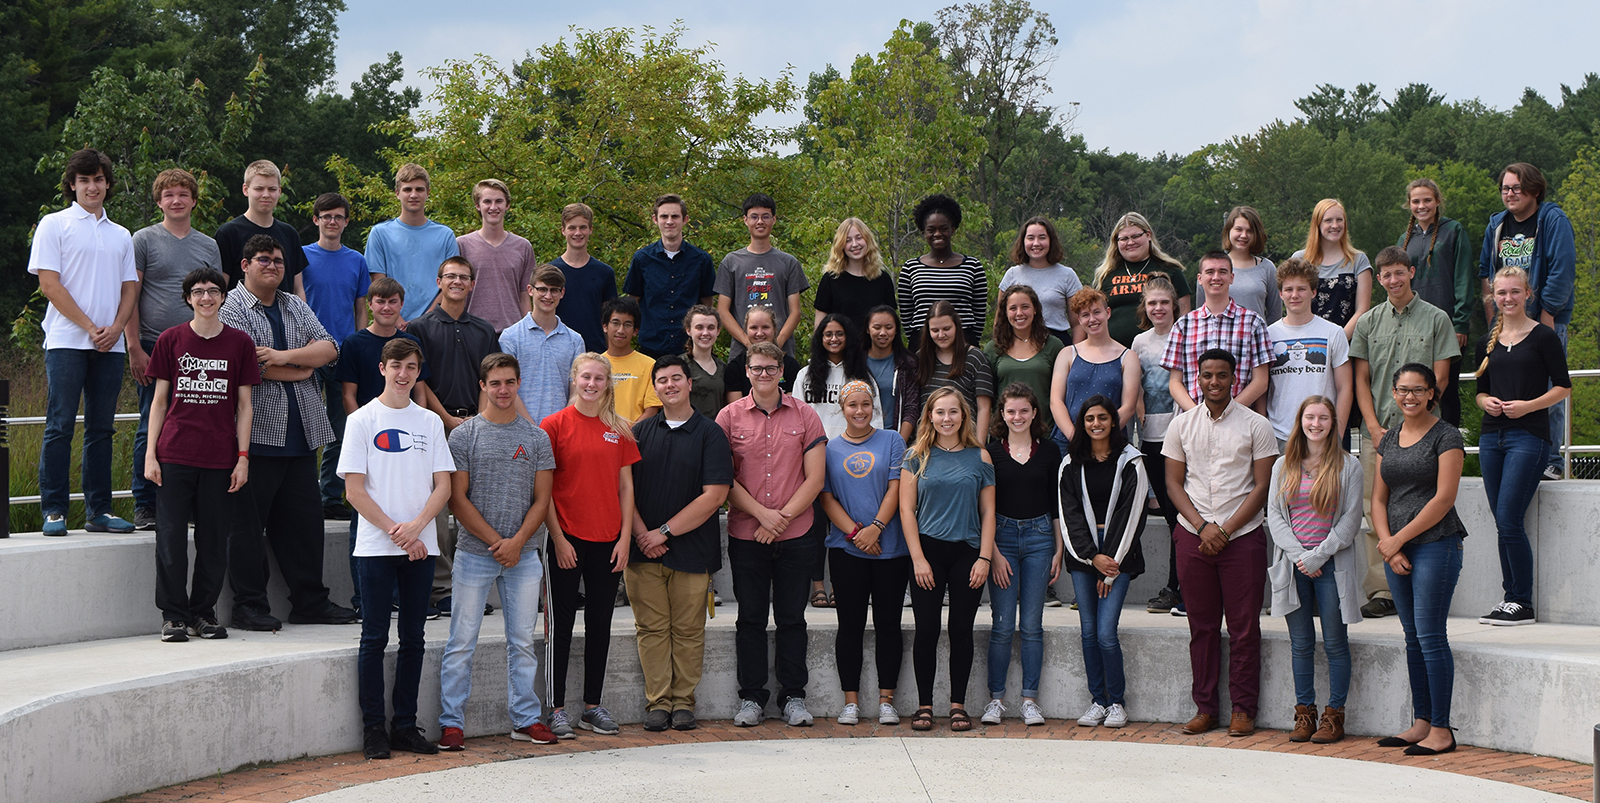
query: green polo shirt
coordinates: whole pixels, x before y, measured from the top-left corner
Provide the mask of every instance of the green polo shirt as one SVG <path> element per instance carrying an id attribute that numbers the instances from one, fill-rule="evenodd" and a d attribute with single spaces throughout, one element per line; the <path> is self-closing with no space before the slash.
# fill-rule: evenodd
<path id="1" fill-rule="evenodd" d="M 1388 389 L 1395 371 L 1409 362 L 1432 366 L 1434 362 L 1458 357 L 1460 353 L 1451 319 L 1446 312 L 1415 296 L 1406 306 L 1398 310 L 1387 300 L 1364 314 L 1357 322 L 1349 350 L 1349 357 L 1369 362 L 1375 412 L 1386 429 L 1398 425 L 1402 416 Z"/>

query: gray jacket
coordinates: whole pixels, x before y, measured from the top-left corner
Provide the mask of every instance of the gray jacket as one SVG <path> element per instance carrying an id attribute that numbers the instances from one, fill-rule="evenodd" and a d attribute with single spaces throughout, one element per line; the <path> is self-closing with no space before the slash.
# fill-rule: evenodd
<path id="1" fill-rule="evenodd" d="M 1298 562 L 1303 560 L 1308 571 L 1333 571 L 1337 586 L 1342 620 L 1346 625 L 1360 622 L 1362 570 L 1361 557 L 1356 550 L 1351 549 L 1362 523 L 1363 475 L 1359 459 L 1346 453 L 1344 460 L 1338 509 L 1328 536 L 1316 549 L 1306 550 L 1293 533 L 1287 501 L 1279 491 L 1286 460 L 1280 458 L 1273 467 L 1267 506 L 1267 526 L 1271 543 L 1268 556 L 1268 577 L 1271 587 L 1271 616 L 1284 616 L 1298 609 L 1301 603 L 1294 580 Z"/>

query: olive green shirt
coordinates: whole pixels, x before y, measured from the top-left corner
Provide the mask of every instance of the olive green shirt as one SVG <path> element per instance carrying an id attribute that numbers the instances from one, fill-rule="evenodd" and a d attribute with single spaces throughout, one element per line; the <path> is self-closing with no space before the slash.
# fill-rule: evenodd
<path id="1" fill-rule="evenodd" d="M 1369 365 L 1375 412 L 1385 429 L 1398 425 L 1402 416 L 1389 391 L 1394 372 L 1407 363 L 1419 363 L 1432 368 L 1434 362 L 1456 358 L 1460 353 L 1452 321 L 1446 312 L 1415 296 L 1404 308 L 1398 310 L 1387 300 L 1371 309 L 1358 320 L 1349 349 L 1349 357 L 1367 361 Z"/>

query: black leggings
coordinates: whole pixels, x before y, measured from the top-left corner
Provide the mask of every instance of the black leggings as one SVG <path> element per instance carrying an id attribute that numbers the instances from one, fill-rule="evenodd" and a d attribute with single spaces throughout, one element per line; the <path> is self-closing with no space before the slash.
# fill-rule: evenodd
<path id="1" fill-rule="evenodd" d="M 965 704 L 966 690 L 974 656 L 973 627 L 983 588 L 970 588 L 969 577 L 980 550 L 963 542 L 950 542 L 923 535 L 920 540 L 924 556 L 932 568 L 933 589 L 925 589 L 913 582 L 910 588 L 915 625 L 913 665 L 918 694 L 918 707 L 930 707 L 932 702 L 944 595 L 949 588 L 948 631 L 950 651 L 951 704 Z"/>
<path id="2" fill-rule="evenodd" d="M 576 566 L 571 569 L 561 569 L 557 562 L 553 546 L 547 546 L 546 563 L 550 572 L 550 585 L 554 626 L 554 667 L 546 670 L 553 671 L 553 699 L 549 702 L 554 709 L 565 706 L 566 681 L 581 580 L 586 592 L 586 603 L 584 608 L 585 644 L 583 701 L 591 705 L 600 705 L 606 670 L 616 592 L 622 575 L 611 570 L 611 554 L 617 543 L 616 539 L 606 542 L 591 542 L 568 536 L 567 540 L 576 553 Z"/>
<path id="3" fill-rule="evenodd" d="M 901 665 L 903 644 L 901 627 L 902 597 L 911 565 L 909 556 L 890 558 L 864 558 L 853 555 L 842 548 L 831 548 L 828 552 L 834 580 L 836 612 L 838 628 L 835 644 L 835 655 L 842 692 L 858 692 L 864 653 L 864 632 L 870 598 L 873 619 L 878 688 L 896 690 Z"/>
<path id="4" fill-rule="evenodd" d="M 1143 442 L 1141 449 L 1145 457 L 1145 467 L 1158 503 L 1161 515 L 1168 525 L 1169 533 L 1175 533 L 1177 526 L 1177 512 L 1170 499 L 1166 484 L 1166 459 L 1162 454 L 1163 441 Z M 1176 539 L 1169 537 L 1169 568 L 1165 588 L 1175 591 L 1180 589 L 1177 573 L 1176 548 Z"/>

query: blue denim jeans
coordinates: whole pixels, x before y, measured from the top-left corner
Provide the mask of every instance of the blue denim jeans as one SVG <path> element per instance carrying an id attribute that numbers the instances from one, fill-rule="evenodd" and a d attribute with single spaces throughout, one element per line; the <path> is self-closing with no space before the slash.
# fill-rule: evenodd
<path id="1" fill-rule="evenodd" d="M 365 728 L 383 725 L 385 720 L 384 687 L 384 660 L 390 628 L 386 607 L 398 589 L 399 610 L 395 618 L 399 644 L 391 702 L 393 710 L 391 730 L 404 730 L 416 726 L 417 701 L 424 654 L 424 631 L 428 599 L 432 584 L 434 556 L 416 560 L 401 556 L 356 557 L 361 580 L 363 618 L 358 654 L 358 699 Z"/>
<path id="2" fill-rule="evenodd" d="M 1079 611 L 1086 681 L 1093 701 L 1105 706 L 1125 703 L 1125 679 L 1123 655 L 1118 634 L 1120 614 L 1131 583 L 1130 575 L 1119 574 L 1111 585 L 1110 591 L 1104 599 L 1098 596 L 1097 583 L 1103 577 L 1097 572 L 1072 571 L 1071 575 Z"/>
<path id="3" fill-rule="evenodd" d="M 85 421 L 85 431 L 81 467 L 86 519 L 111 512 L 112 490 L 111 472 L 115 409 L 124 373 L 126 355 L 121 352 L 101 352 L 90 349 L 57 348 L 46 350 L 45 364 L 48 387 L 46 419 L 38 470 L 42 512 L 46 515 L 65 515 L 69 508 L 71 445 L 81 398 Z"/>
<path id="4" fill-rule="evenodd" d="M 1461 568 L 1463 555 L 1462 536 L 1454 535 L 1423 545 L 1406 545 L 1402 550 L 1411 563 L 1411 573 L 1400 575 L 1385 565 L 1397 613 L 1403 627 L 1414 718 L 1428 722 L 1435 727 L 1448 727 L 1454 676 L 1454 666 L 1446 629 L 1448 611 Z"/>
<path id="5" fill-rule="evenodd" d="M 1503 577 L 1504 600 L 1533 607 L 1534 558 L 1524 524 L 1527 510 L 1539 486 L 1549 444 L 1544 440 L 1520 428 L 1482 433 L 1479 440 L 1481 468 L 1488 502 L 1496 523 L 1499 556 Z"/>
<path id="6" fill-rule="evenodd" d="M 131 487 L 135 509 L 145 509 L 154 510 L 157 505 L 158 486 L 144 477 L 149 417 L 155 394 L 156 381 L 152 379 L 148 384 L 136 384 L 140 417 L 133 446 Z M 153 353 L 155 341 L 141 341 L 142 347 L 147 354 Z"/>
<path id="7" fill-rule="evenodd" d="M 1564 468 L 1564 462 L 1561 453 L 1560 448 L 1564 441 L 1565 418 L 1569 402 L 1564 401 L 1549 408 L 1550 434 L 1550 441 L 1546 446 L 1548 453 L 1548 465 Z M 1553 328 L 1562 345 L 1563 353 L 1567 353 L 1568 339 L 1568 324 L 1559 323 Z"/>
<path id="8" fill-rule="evenodd" d="M 315 370 L 315 375 L 324 388 L 327 414 L 336 439 L 322 448 L 319 476 L 319 487 L 323 506 L 342 504 L 345 482 L 336 473 L 347 416 L 344 409 L 341 383 L 334 380 L 334 365 L 327 365 Z"/>
<path id="9" fill-rule="evenodd" d="M 1056 542 L 1052 521 L 1047 515 L 1021 521 L 996 514 L 995 550 L 1010 564 L 1011 578 L 1007 588 L 999 588 L 991 578 L 988 584 L 992 614 L 992 629 L 987 654 L 989 691 L 994 698 L 1003 697 L 1011 657 L 1013 637 L 1020 625 L 1021 636 L 1022 698 L 1037 698 L 1042 671 L 1043 643 L 1042 614 Z"/>
<path id="10" fill-rule="evenodd" d="M 464 710 L 471 691 L 472 663 L 490 588 L 497 587 L 503 608 L 509 674 L 508 709 L 513 729 L 526 727 L 539 721 L 543 709 L 535 688 L 538 663 L 535 639 L 543 570 L 537 548 L 526 545 L 516 566 L 505 568 L 492 558 L 458 550 L 453 566 L 450 632 L 441 663 L 441 727 L 464 727 Z"/>
<path id="11" fill-rule="evenodd" d="M 1329 669 L 1329 693 L 1327 706 L 1337 708 L 1344 707 L 1351 679 L 1352 665 L 1347 636 L 1347 626 L 1343 621 L 1333 564 L 1328 562 L 1318 577 L 1312 579 L 1296 569 L 1294 575 L 1300 606 L 1286 616 L 1290 644 L 1297 705 L 1312 705 L 1316 702 L 1314 656 L 1316 637 L 1313 606 L 1320 612 L 1324 647 Z"/>

